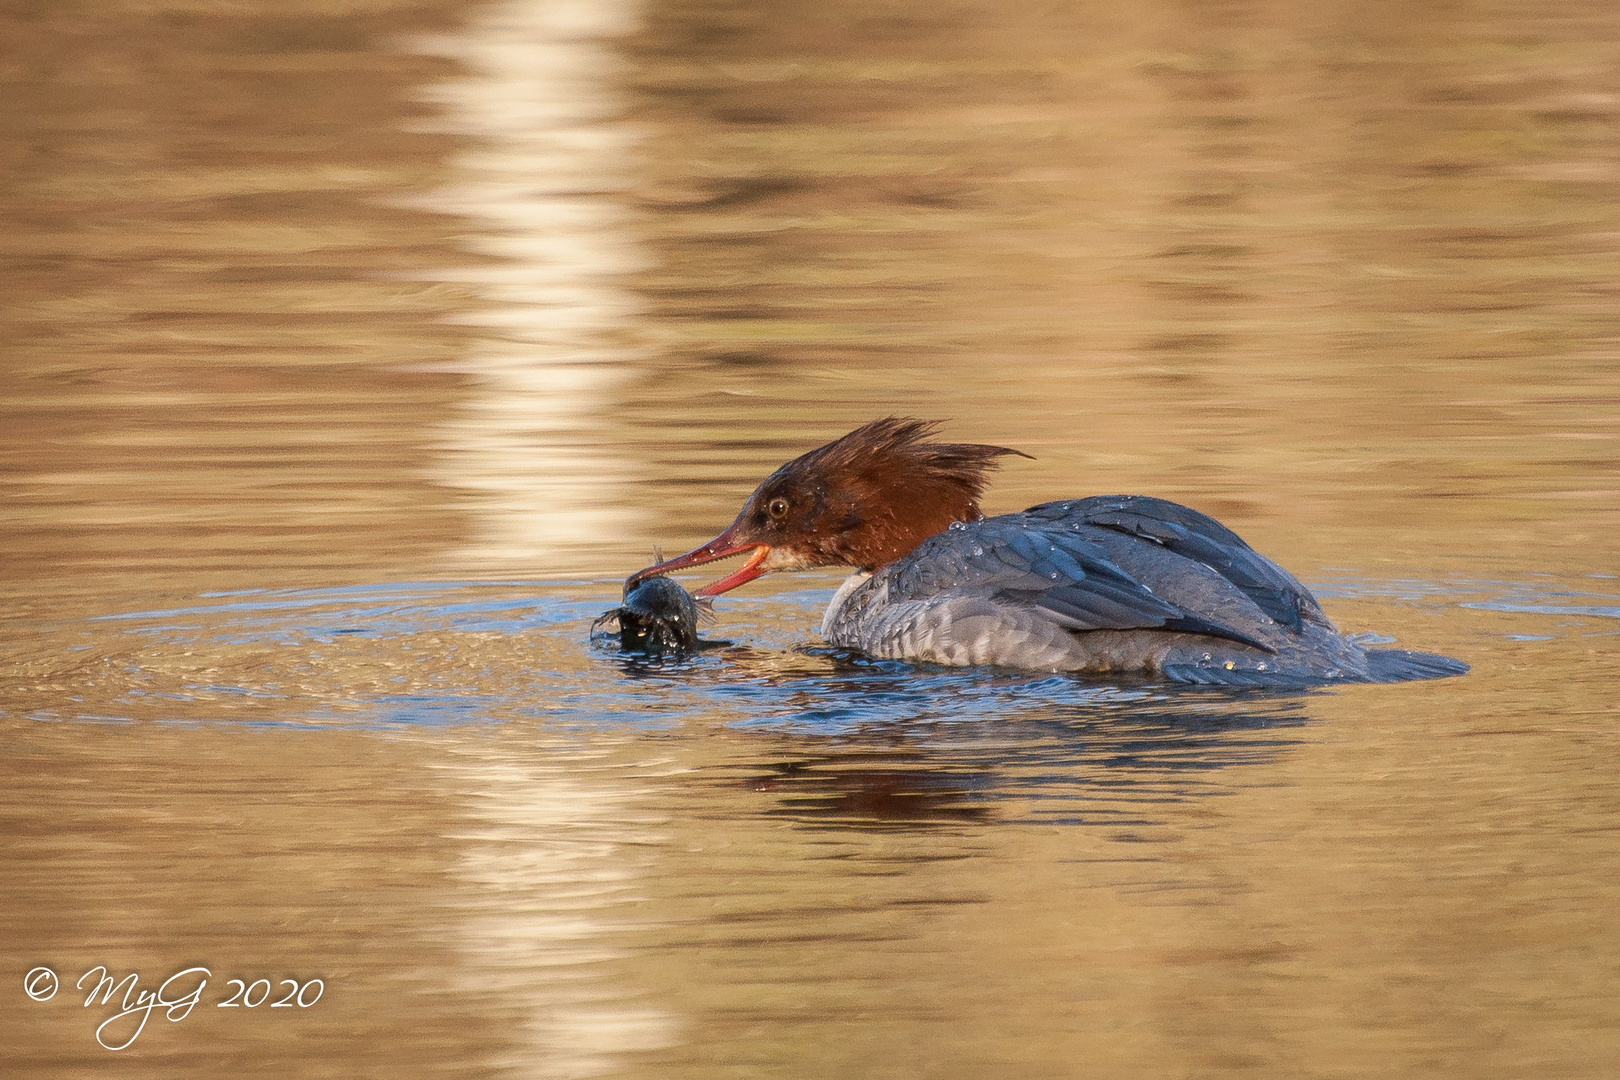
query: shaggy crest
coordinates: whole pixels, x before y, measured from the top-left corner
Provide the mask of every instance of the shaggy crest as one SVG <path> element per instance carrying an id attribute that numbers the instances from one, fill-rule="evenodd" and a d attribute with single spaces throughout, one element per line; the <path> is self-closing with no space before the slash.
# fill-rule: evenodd
<path id="1" fill-rule="evenodd" d="M 999 466 L 998 458 L 1022 452 L 992 445 L 933 442 L 939 423 L 904 417 L 886 417 L 869 423 L 782 466 L 757 489 L 744 511 L 768 507 L 773 497 L 788 496 L 791 506 L 806 511 L 795 546 L 805 565 L 845 564 L 870 569 L 901 557 L 955 521 L 973 521 L 982 516 L 978 505 L 991 469 Z"/>
<path id="2" fill-rule="evenodd" d="M 937 497 L 963 506 L 964 515 L 954 520 L 973 520 L 980 516 L 977 505 L 988 479 L 988 471 L 999 466 L 997 458 L 1007 455 L 1029 456 L 1018 451 L 992 445 L 927 442 L 937 432 L 941 422 L 894 416 L 874 420 L 828 444 L 807 453 L 785 466 L 778 473 L 791 469 L 819 469 L 863 485 L 920 488 Z"/>
<path id="3" fill-rule="evenodd" d="M 1023 453 L 998 446 L 932 442 L 937 423 L 902 417 L 887 417 L 867 424 L 778 468 L 755 489 L 730 527 L 708 543 L 668 561 L 661 560 L 633 575 L 626 583 L 627 592 L 648 578 L 742 554 L 750 556 L 738 570 L 698 590 L 699 598 L 721 594 L 772 570 L 845 564 L 869 571 L 907 555 L 925 540 L 957 522 L 974 522 L 982 516 L 977 505 L 989 471 L 1001 456 Z"/>

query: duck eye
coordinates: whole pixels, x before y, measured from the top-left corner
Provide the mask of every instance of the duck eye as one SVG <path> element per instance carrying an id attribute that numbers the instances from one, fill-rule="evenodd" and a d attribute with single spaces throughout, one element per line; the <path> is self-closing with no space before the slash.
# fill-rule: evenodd
<path id="1" fill-rule="evenodd" d="M 776 498 L 771 501 L 768 506 L 768 512 L 773 519 L 782 519 L 788 512 L 788 504 L 786 500 L 781 498 Z"/>

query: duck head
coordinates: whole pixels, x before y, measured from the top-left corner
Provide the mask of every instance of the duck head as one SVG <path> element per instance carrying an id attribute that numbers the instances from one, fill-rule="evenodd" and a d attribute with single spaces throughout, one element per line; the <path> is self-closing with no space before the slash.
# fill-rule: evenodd
<path id="1" fill-rule="evenodd" d="M 696 591 L 703 596 L 718 595 L 772 570 L 842 565 L 871 571 L 909 553 L 921 542 L 957 521 L 970 522 L 981 517 L 978 504 L 989 472 L 1004 455 L 1029 456 L 1001 446 L 932 442 L 938 423 L 891 416 L 873 421 L 780 467 L 755 489 L 730 527 L 709 542 L 682 555 L 640 570 L 629 583 L 745 553 L 749 556 L 738 570 Z"/>

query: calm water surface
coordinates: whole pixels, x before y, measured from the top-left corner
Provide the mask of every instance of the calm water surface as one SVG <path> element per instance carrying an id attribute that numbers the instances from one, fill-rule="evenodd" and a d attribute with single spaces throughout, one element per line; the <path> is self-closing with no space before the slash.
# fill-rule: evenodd
<path id="1" fill-rule="evenodd" d="M 433 0 L 19 4 L 0 12 L 0 1046 L 19 1076 L 961 1077 L 1607 1077 L 1620 1073 L 1620 16 L 1609 4 L 1088 4 L 1018 13 L 978 0 L 933 5 Z M 762 475 L 807 448 L 885 412 L 949 418 L 952 437 L 1018 446 L 986 509 L 1114 490 L 1170 496 L 1217 515 L 1318 590 L 1345 629 L 1463 657 L 1468 678 L 1288 696 L 876 663 L 826 646 L 813 634 L 836 575 L 781 576 L 725 597 L 706 636 L 724 643 L 684 662 L 649 663 L 587 637 L 655 546 L 672 553 L 714 535 Z M 209 968 L 200 1004 L 98 1026 L 119 1012 L 73 982 L 98 965 L 143 989 Z M 217 1008 L 244 984 L 316 1002 Z M 60 990 L 35 1002 L 25 975 L 46 966 Z"/>

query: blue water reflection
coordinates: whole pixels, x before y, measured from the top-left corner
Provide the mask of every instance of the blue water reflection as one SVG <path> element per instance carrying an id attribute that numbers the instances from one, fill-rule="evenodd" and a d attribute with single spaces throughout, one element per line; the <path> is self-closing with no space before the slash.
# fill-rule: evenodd
<path id="1" fill-rule="evenodd" d="M 1104 684 L 1061 675 L 991 669 L 958 669 L 874 659 L 821 644 L 812 631 L 832 591 L 832 580 L 810 577 L 811 587 L 724 598 L 716 621 L 701 628 L 709 647 L 687 657 L 655 659 L 620 652 L 615 636 L 590 637 L 594 620 L 619 601 L 619 581 L 405 583 L 310 590 L 251 590 L 95 619 L 97 692 L 49 719 L 128 717 L 139 722 L 362 729 L 436 738 L 484 725 L 538 746 L 716 735 L 719 755 L 683 781 L 764 798 L 759 812 L 817 829 L 938 829 L 991 819 L 1110 827 L 1123 837 L 1162 820 L 1166 805 L 1228 792 L 1247 782 L 1244 768 L 1278 760 L 1340 691 L 1239 691 L 1124 681 Z M 1346 578 L 1320 589 L 1341 602 L 1412 607 L 1439 615 L 1464 609 L 1508 621 L 1494 628 L 1498 640 L 1554 630 L 1575 615 L 1613 617 L 1609 598 L 1550 583 L 1370 581 Z"/>
<path id="2" fill-rule="evenodd" d="M 1275 722 L 1276 708 L 1256 714 L 1252 698 L 1137 684 L 1101 685 L 1049 674 L 910 665 L 818 645 L 810 632 L 830 594 L 825 588 L 727 600 L 721 624 L 704 628 L 712 646 L 688 658 L 656 660 L 620 653 L 611 639 L 590 639 L 590 624 L 615 601 L 616 582 L 507 583 L 422 583 L 223 594 L 179 606 L 102 616 L 93 622 L 117 631 L 113 653 L 129 684 L 114 699 L 257 701 L 278 713 L 270 722 L 429 726 L 541 720 L 552 726 L 595 728 L 700 723 L 828 736 L 994 723 L 1064 724 L 1106 716 L 1164 714 L 1188 731 Z"/>
<path id="3" fill-rule="evenodd" d="M 849 746 L 873 738 L 972 756 L 983 750 L 1006 765 L 1039 746 L 1063 745 L 1065 756 L 1097 753 L 1100 766 L 1134 768 L 1149 749 L 1156 766 L 1207 767 L 1200 755 L 1232 732 L 1300 724 L 1308 696 L 1239 694 L 1141 684 L 1100 685 L 1051 674 L 917 666 L 820 646 L 809 633 L 830 593 L 821 587 L 756 598 L 728 598 L 721 622 L 704 633 L 727 641 L 683 659 L 655 660 L 620 653 L 611 641 L 589 639 L 591 622 L 616 599 L 617 582 L 507 583 L 434 583 L 226 594 L 163 609 L 107 615 L 95 621 L 117 633 L 103 642 L 99 716 L 126 710 L 134 718 L 171 723 L 169 715 L 273 725 L 428 729 L 484 724 L 539 724 L 546 732 L 668 729 L 700 724 Z M 69 707 L 55 719 L 84 717 Z"/>

